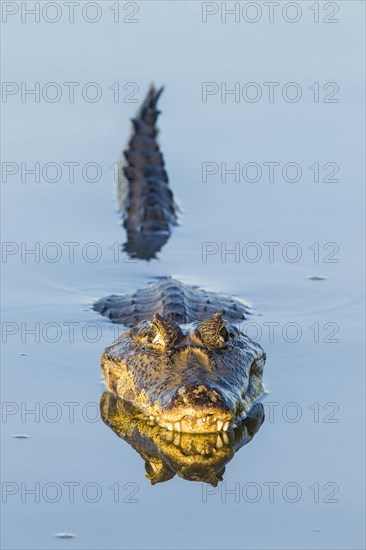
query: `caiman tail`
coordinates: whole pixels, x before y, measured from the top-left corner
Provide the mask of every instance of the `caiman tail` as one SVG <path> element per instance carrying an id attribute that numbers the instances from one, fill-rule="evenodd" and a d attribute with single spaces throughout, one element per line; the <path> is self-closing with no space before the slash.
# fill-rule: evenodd
<path id="1" fill-rule="evenodd" d="M 164 159 L 157 142 L 158 130 L 156 124 L 160 112 L 156 107 L 163 88 L 157 90 L 152 84 L 135 118 L 132 119 L 133 127 L 127 150 L 123 152 L 120 164 L 118 183 L 118 199 L 119 207 L 124 217 L 124 224 L 127 234 L 127 241 L 124 246 L 124 250 L 132 257 L 148 260 L 155 257 L 157 253 L 168 239 L 171 233 L 171 227 L 177 223 L 176 209 L 173 194 L 169 187 L 167 173 L 165 169 Z"/>

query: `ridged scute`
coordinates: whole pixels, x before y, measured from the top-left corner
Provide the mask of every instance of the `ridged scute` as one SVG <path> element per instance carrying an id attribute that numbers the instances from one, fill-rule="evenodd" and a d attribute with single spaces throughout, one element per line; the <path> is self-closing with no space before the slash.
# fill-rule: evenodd
<path id="1" fill-rule="evenodd" d="M 115 323 L 131 327 L 144 320 L 152 320 L 155 312 L 180 324 L 185 324 L 208 319 L 219 311 L 230 322 L 237 323 L 244 320 L 250 312 L 250 306 L 239 299 L 222 294 L 206 291 L 202 289 L 184 284 L 174 278 L 167 277 L 158 280 L 132 294 L 112 295 L 101 299 L 94 304 L 94 309 Z"/>

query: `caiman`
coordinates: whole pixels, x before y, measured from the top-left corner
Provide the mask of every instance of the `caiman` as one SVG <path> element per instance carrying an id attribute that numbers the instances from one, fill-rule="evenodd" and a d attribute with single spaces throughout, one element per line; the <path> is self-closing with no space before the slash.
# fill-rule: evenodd
<path id="1" fill-rule="evenodd" d="M 107 389 L 137 407 L 154 423 L 170 431 L 197 433 L 210 433 L 230 430 L 245 415 L 251 405 L 263 392 L 262 378 L 265 354 L 262 348 L 243 333 L 237 325 L 245 319 L 249 312 L 249 306 L 240 300 L 186 285 L 168 276 L 131 295 L 112 296 L 99 300 L 94 306 L 95 310 L 127 328 L 104 352 L 101 363 Z M 125 227 L 135 227 L 141 241 L 157 232 L 168 233 L 176 218 L 173 195 L 169 189 L 161 153 L 155 140 L 157 133 L 155 126 L 158 111 L 156 105 L 159 94 L 152 86 L 133 124 L 134 128 L 129 151 L 124 154 L 129 163 L 125 171 L 128 183 Z"/>
<path id="2" fill-rule="evenodd" d="M 226 430 L 232 427 L 248 408 L 263 392 L 262 377 L 265 355 L 260 345 L 254 342 L 235 325 L 246 317 L 249 307 L 237 299 L 191 287 L 171 278 L 162 279 L 131 295 L 111 296 L 100 300 L 94 305 L 95 309 L 115 322 L 130 328 L 105 349 L 102 358 L 102 366 L 106 387 L 112 392 L 137 406 L 155 423 L 171 431 L 205 433 Z"/>

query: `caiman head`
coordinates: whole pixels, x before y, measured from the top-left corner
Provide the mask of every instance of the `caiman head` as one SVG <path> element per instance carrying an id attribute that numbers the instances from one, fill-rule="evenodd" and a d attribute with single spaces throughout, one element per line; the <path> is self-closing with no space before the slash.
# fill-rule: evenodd
<path id="1" fill-rule="evenodd" d="M 102 359 L 102 368 L 107 388 L 113 393 L 137 406 L 148 416 L 150 421 L 170 431 L 197 433 L 211 433 L 235 427 L 235 421 L 241 418 L 252 402 L 263 393 L 262 377 L 265 355 L 262 348 L 224 319 L 221 313 L 216 313 L 212 318 L 189 325 L 181 325 L 156 313 L 152 321 L 144 321 L 121 335 L 114 343 L 105 350 Z"/>

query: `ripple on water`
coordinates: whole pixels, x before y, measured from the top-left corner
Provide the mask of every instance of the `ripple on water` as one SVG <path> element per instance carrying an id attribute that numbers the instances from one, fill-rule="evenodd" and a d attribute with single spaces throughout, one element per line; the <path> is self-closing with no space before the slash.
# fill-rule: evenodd
<path id="1" fill-rule="evenodd" d="M 313 276 L 309 276 L 308 279 L 314 281 L 321 281 L 326 280 L 326 277 L 325 276 L 317 275 L 311 275 Z"/>

